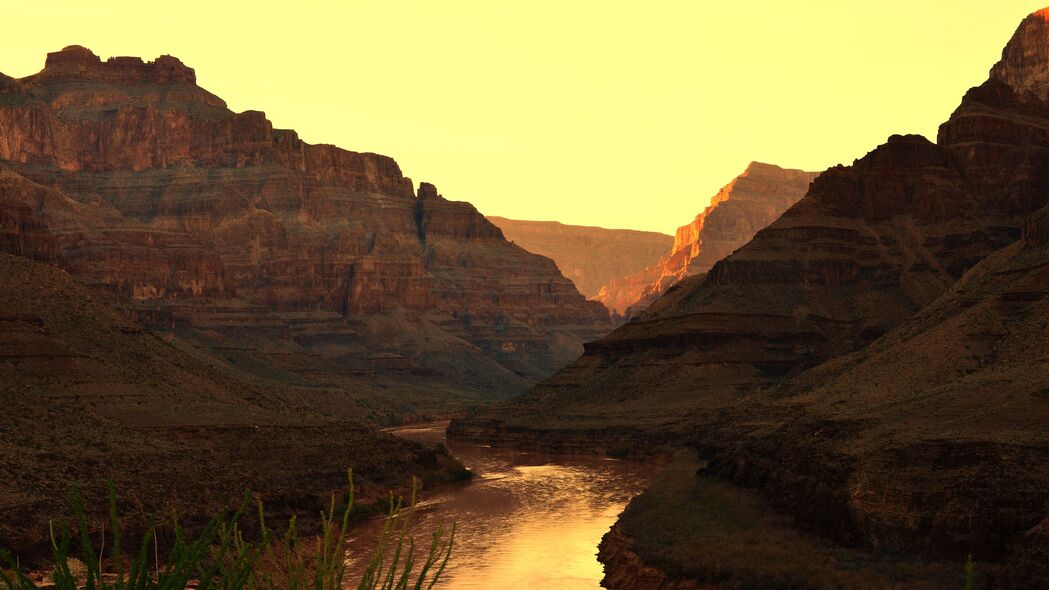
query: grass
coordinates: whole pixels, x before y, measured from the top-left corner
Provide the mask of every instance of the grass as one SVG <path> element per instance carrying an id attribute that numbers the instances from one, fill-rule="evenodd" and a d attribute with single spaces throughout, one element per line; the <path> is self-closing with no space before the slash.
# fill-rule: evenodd
<path id="1" fill-rule="evenodd" d="M 52 523 L 53 566 L 52 581 L 58 590 L 183 590 L 189 586 L 204 590 L 340 590 L 345 587 L 347 531 L 354 505 L 352 473 L 349 491 L 341 510 L 333 493 L 329 509 L 321 514 L 320 535 L 301 539 L 294 518 L 282 534 L 268 528 L 262 503 L 257 504 L 258 530 L 250 541 L 241 524 L 246 518 L 249 495 L 238 511 L 215 516 L 194 539 L 188 539 L 176 516 L 171 519 L 174 542 L 161 558 L 155 518 L 133 554 L 124 554 L 115 492 L 110 492 L 109 572 L 103 574 L 106 535 L 102 532 L 98 550 L 93 545 L 82 499 L 76 491 L 71 493 L 71 505 L 78 533 L 78 558 L 72 558 L 73 534 L 67 522 Z M 407 506 L 391 495 L 388 514 L 370 560 L 355 587 L 359 590 L 431 590 L 439 581 L 450 558 L 454 542 L 455 526 L 447 530 L 442 524 L 434 531 L 429 549 L 418 555 L 411 537 L 417 486 L 413 486 L 412 498 Z M 0 551 L 0 581 L 6 590 L 32 590 L 39 587 L 18 567 L 10 553 Z"/>

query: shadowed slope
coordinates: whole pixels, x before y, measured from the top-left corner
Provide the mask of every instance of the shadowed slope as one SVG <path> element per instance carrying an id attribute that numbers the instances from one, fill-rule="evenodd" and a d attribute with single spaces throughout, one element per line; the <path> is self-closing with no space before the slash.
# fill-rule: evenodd
<path id="1" fill-rule="evenodd" d="M 773 508 L 792 518 L 794 527 L 844 546 L 931 562 L 962 563 L 971 552 L 993 588 L 1034 588 L 1048 585 L 1049 443 L 1045 398 L 1049 288 L 1046 211 L 1049 200 L 1049 105 L 1020 79 L 997 66 L 988 82 L 968 92 L 934 144 L 920 137 L 895 137 L 849 167 L 836 167 L 822 174 L 799 203 L 704 277 L 686 279 L 635 320 L 589 346 L 581 359 L 509 407 L 451 424 L 451 436 L 539 447 L 578 446 L 643 453 L 661 445 L 689 445 L 705 462 L 701 474 L 759 491 Z M 1049 37 L 1045 36 L 1045 11 L 1025 20 L 1002 57 L 1035 56 L 1031 72 L 1049 71 Z"/>
<path id="2" fill-rule="evenodd" d="M 174 509 L 189 522 L 240 501 L 244 489 L 255 489 L 277 513 L 317 512 L 329 490 L 345 487 L 345 468 L 353 466 L 370 496 L 381 486 L 403 486 L 412 471 L 433 482 L 442 482 L 457 465 L 450 457 L 299 405 L 288 391 L 273 390 L 227 366 L 218 364 L 179 342 L 166 343 L 101 302 L 62 271 L 23 258 L 0 254 L 0 382 L 0 472 L 5 473 L 0 489 L 0 538 L 4 547 L 25 557 L 47 548 L 48 520 L 62 512 L 70 486 L 77 485 L 95 502 L 90 508 L 103 512 L 106 480 L 111 478 L 127 505 L 121 512 L 136 514 L 140 527 L 149 513 Z M 367 412 L 358 401 L 357 413 Z"/>

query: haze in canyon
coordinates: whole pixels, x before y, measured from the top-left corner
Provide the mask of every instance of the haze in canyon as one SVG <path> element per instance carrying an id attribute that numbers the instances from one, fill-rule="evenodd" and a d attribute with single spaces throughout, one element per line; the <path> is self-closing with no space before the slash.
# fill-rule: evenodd
<path id="1" fill-rule="evenodd" d="M 14 4 L 0 62 L 0 498 L 0 583 L 9 588 L 312 588 L 383 587 L 624 589 L 1031 589 L 1049 587 L 1049 273 L 1049 10 L 1021 2 L 901 3 L 874 8 L 843 3 L 703 5 L 351 3 L 301 7 L 184 2 L 169 7 Z"/>

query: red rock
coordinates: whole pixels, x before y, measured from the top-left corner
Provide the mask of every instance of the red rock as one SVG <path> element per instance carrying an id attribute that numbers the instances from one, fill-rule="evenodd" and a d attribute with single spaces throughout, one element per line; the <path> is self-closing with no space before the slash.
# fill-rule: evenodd
<path id="1" fill-rule="evenodd" d="M 262 112 L 231 113 L 221 99 L 195 85 L 194 71 L 168 55 L 148 63 L 135 58 L 101 59 L 76 45 L 50 55 L 42 73 L 0 84 L 0 169 L 7 180 L 0 225 L 6 250 L 56 263 L 84 283 L 117 293 L 137 319 L 236 340 L 238 348 L 279 349 L 306 364 L 295 370 L 316 375 L 333 370 L 316 366 L 318 356 L 337 366 L 355 365 L 371 347 L 389 347 L 458 388 L 511 391 L 552 372 L 581 350 L 581 342 L 606 332 L 610 319 L 598 303 L 587 302 L 551 262 L 513 246 L 469 204 L 445 201 L 431 184 L 421 184 L 417 199 L 411 182 L 391 157 L 303 143 L 293 131 L 275 130 Z M 381 339 L 349 325 L 399 310 L 418 319 L 396 324 L 415 336 Z M 463 366 L 462 358 L 474 358 L 490 377 L 479 379 Z M 304 322 L 294 316 L 323 314 Z"/>
<path id="2" fill-rule="evenodd" d="M 609 308 L 630 317 L 638 314 L 672 286 L 686 277 L 707 272 L 714 264 L 751 240 L 755 234 L 777 218 L 802 197 L 817 174 L 798 170 L 788 170 L 772 165 L 752 162 L 743 173 L 723 188 L 711 200 L 711 204 L 690 223 L 678 228 L 673 246 L 657 263 L 628 276 L 618 277 L 603 287 L 597 298 Z"/>
<path id="3" fill-rule="evenodd" d="M 551 258 L 566 277 L 573 281 L 581 292 L 589 298 L 595 298 L 604 285 L 613 280 L 631 275 L 656 262 L 673 244 L 673 237 L 662 233 L 631 230 L 621 230 L 571 225 L 554 222 L 512 220 L 501 217 L 488 216 L 489 220 L 501 229 L 505 237 L 530 252 Z"/>
<path id="4" fill-rule="evenodd" d="M 1025 20 L 986 83 L 969 91 L 933 142 L 917 136 L 895 136 L 849 167 L 839 166 L 820 174 L 802 200 L 703 276 L 685 278 L 634 320 L 588 347 L 583 357 L 507 407 L 454 423 L 448 432 L 498 444 L 503 438 L 550 441 L 584 432 L 654 437 L 694 449 L 708 462 L 702 474 L 758 491 L 798 528 L 843 548 L 861 548 L 871 556 L 897 555 L 896 574 L 963 561 L 970 552 L 994 588 L 1036 588 L 1047 583 L 1049 480 L 1049 439 L 1045 434 L 1047 366 L 1049 193 L 1049 101 L 1045 100 L 1046 11 Z"/>
<path id="5" fill-rule="evenodd" d="M 1049 99 L 1049 7 L 1032 13 L 1022 22 L 1003 51 L 1002 59 L 992 68 L 990 78 L 999 81 L 1011 86 L 1021 97 L 1029 91 L 1042 100 Z"/>

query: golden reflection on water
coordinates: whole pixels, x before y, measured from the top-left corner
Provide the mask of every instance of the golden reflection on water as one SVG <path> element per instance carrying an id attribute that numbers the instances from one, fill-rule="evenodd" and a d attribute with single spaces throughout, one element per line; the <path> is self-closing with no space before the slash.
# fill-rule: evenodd
<path id="1" fill-rule="evenodd" d="M 641 491 L 654 471 L 650 466 L 604 459 L 552 456 L 452 443 L 448 448 L 476 475 L 472 482 L 429 493 L 419 507 L 416 546 L 427 546 L 427 539 L 438 522 L 457 523 L 456 546 L 439 588 L 451 590 L 496 589 L 597 589 L 604 572 L 596 557 L 598 543 L 630 499 Z M 373 520 L 356 532 L 349 554 L 349 579 L 355 579 L 366 564 L 366 552 L 382 523 Z M 397 430 L 398 435 L 431 444 L 443 441 L 443 425 Z"/>

